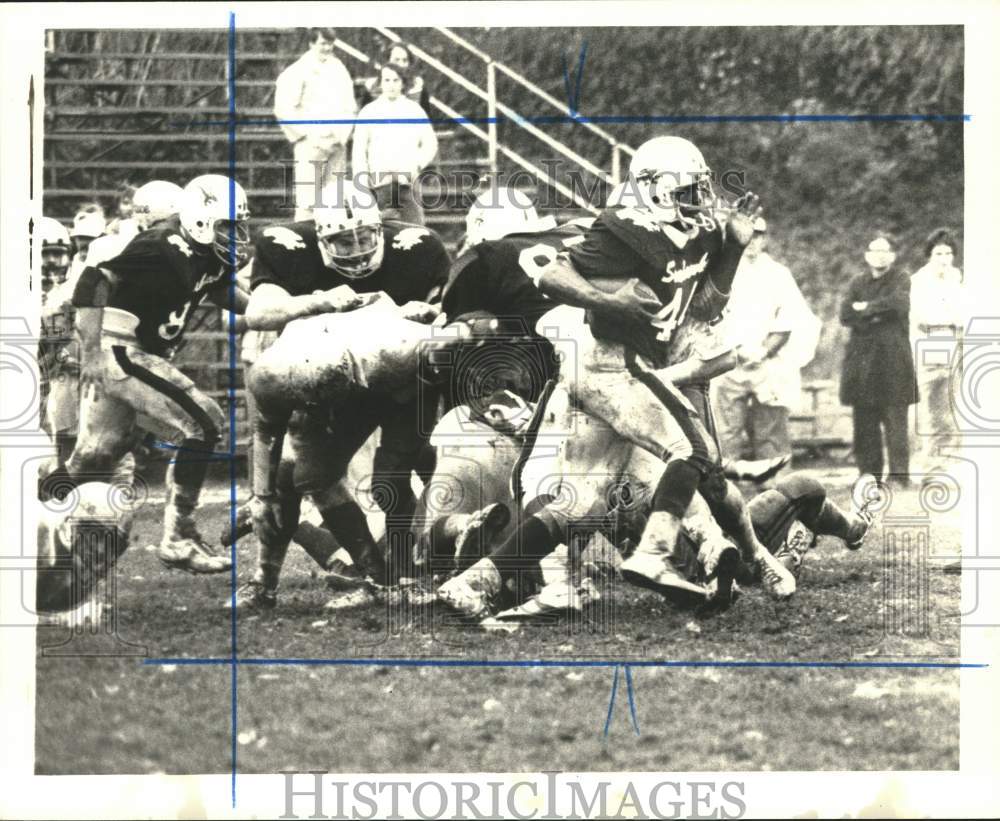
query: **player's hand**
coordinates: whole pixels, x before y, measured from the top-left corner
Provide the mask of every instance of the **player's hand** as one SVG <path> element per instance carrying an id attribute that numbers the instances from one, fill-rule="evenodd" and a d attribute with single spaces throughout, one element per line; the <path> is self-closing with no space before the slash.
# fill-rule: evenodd
<path id="1" fill-rule="evenodd" d="M 758 196 L 749 190 L 736 200 L 727 216 L 726 223 L 726 236 L 741 246 L 746 248 L 754 234 L 753 222 L 761 215 L 763 210 Z"/>
<path id="2" fill-rule="evenodd" d="M 341 285 L 334 288 L 314 293 L 317 299 L 317 313 L 342 312 L 353 310 L 367 304 L 371 301 L 368 295 L 359 295 L 346 285 Z"/>
<path id="3" fill-rule="evenodd" d="M 662 306 L 658 299 L 641 293 L 638 288 L 641 284 L 638 279 L 633 278 L 617 291 L 610 295 L 613 308 L 616 314 L 616 318 L 622 322 L 630 333 L 644 335 L 648 334 L 651 326 L 657 319 L 657 315 Z"/>
<path id="4" fill-rule="evenodd" d="M 401 315 L 406 319 L 416 322 L 426 324 L 433 322 L 441 312 L 440 307 L 421 301 L 413 300 L 404 304 L 400 309 Z"/>
<path id="5" fill-rule="evenodd" d="M 274 543 L 280 540 L 284 531 L 284 524 L 281 505 L 276 495 L 260 496 L 255 495 L 248 503 L 254 533 L 263 543 Z"/>
<path id="6" fill-rule="evenodd" d="M 80 384 L 83 397 L 89 392 L 94 400 L 99 399 L 105 390 L 104 373 L 100 357 L 92 356 L 84 359 L 80 369 Z"/>

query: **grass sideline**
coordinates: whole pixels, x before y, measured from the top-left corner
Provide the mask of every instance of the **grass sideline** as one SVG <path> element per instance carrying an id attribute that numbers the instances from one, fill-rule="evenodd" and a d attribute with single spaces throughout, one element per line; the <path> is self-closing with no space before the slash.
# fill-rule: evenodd
<path id="1" fill-rule="evenodd" d="M 611 668 L 239 667 L 239 773 L 317 770 L 339 772 L 609 770 L 957 770 L 959 743 L 959 671 L 942 669 L 632 668 L 641 734 L 632 731 L 623 685 L 606 741 L 603 735 L 612 678 Z M 885 569 L 879 528 L 858 554 L 824 538 L 806 560 L 799 591 L 790 603 L 773 603 L 759 591 L 750 591 L 728 612 L 705 620 L 671 609 L 656 595 L 623 586 L 614 593 L 614 630 L 598 634 L 568 624 L 528 626 L 509 636 L 451 627 L 387 631 L 385 612 L 378 607 L 334 614 L 322 608 L 330 594 L 312 577 L 310 562 L 300 551 L 290 551 L 278 612 L 239 618 L 238 645 L 240 657 L 310 658 L 450 656 L 497 659 L 615 658 L 641 652 L 643 658 L 683 660 L 958 660 L 960 579 L 930 567 L 930 637 L 883 636 Z M 97 773 L 222 773 L 230 771 L 230 671 L 228 666 L 150 666 L 140 658 L 52 657 L 39 653 L 37 662 L 36 771 L 40 774 Z M 144 547 L 159 535 L 160 507 L 151 504 L 139 513 L 132 546 L 118 567 L 120 635 L 145 646 L 150 657 L 229 657 L 230 651 L 229 576 L 193 577 L 165 570 Z M 958 531 L 942 524 L 932 529 L 932 553 L 955 554 Z M 215 535 L 229 513 L 224 504 L 203 507 L 204 532 Z M 38 646 L 57 643 L 64 631 L 46 627 L 38 630 Z M 238 556 L 243 572 L 252 565 L 251 540 L 244 540 Z M 837 490 L 833 498 L 846 505 L 847 490 Z M 909 494 L 897 504 L 916 504 Z"/>

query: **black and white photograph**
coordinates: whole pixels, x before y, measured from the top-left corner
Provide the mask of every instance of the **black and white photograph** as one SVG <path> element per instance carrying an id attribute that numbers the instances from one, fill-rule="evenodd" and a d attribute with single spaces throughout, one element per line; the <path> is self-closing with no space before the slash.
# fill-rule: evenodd
<path id="1" fill-rule="evenodd" d="M 22 785 L 2 813 L 14 817 L 340 817 L 988 817 L 995 814 L 995 711 L 996 551 L 991 547 L 997 346 L 993 243 L 996 6 L 972 1 L 947 10 L 898 4 L 881 16 L 854 4 L 798 13 L 717 3 L 687 13 L 668 3 L 467 3 L 13 5 L 4 15 L 1 367 L 3 707 L 21 747 L 3 760 Z M 85 793 L 58 797 L 67 776 L 84 776 Z"/>

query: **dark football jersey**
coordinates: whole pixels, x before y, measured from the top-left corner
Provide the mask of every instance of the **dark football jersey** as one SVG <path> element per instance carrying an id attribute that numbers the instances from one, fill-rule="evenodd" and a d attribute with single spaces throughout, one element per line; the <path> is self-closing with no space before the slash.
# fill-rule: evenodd
<path id="1" fill-rule="evenodd" d="M 270 226 L 262 231 L 256 242 L 251 272 L 251 290 L 263 283 L 277 284 L 294 297 L 345 285 L 360 293 L 386 292 L 399 306 L 410 300 L 437 300 L 437 291 L 447 278 L 451 258 L 440 237 L 433 231 L 424 227 L 396 221 L 383 222 L 385 248 L 383 260 L 378 270 L 365 278 L 351 279 L 326 266 L 320 252 L 313 220 L 307 220 L 285 225 Z"/>
<path id="2" fill-rule="evenodd" d="M 607 208 L 596 220 L 583 241 L 569 250 L 568 255 L 575 269 L 585 278 L 637 278 L 655 293 L 663 307 L 658 316 L 660 327 L 650 326 L 649 332 L 641 339 L 621 339 L 615 335 L 613 318 L 589 314 L 588 319 L 595 337 L 623 341 L 659 366 L 666 360 L 666 350 L 674 330 L 687 313 L 696 290 L 712 272 L 719 259 L 723 243 L 723 228 L 707 215 L 699 215 L 694 226 L 671 225 L 662 226 L 647 209 L 628 207 Z"/>
<path id="3" fill-rule="evenodd" d="M 162 225 L 143 232 L 134 237 L 118 256 L 99 265 L 113 272 L 115 281 L 107 306 L 130 312 L 140 320 L 136 332 L 141 347 L 151 353 L 166 356 L 180 341 L 192 312 L 200 303 L 208 291 L 227 281 L 226 267 L 211 250 L 201 252 L 182 235 L 178 217 L 173 217 Z"/>
<path id="4" fill-rule="evenodd" d="M 522 331 L 533 333 L 536 322 L 557 304 L 538 289 L 537 283 L 543 269 L 562 252 L 583 241 L 586 229 L 573 222 L 544 232 L 515 234 L 496 240 L 482 242 L 468 250 L 453 265 L 442 299 L 443 310 L 450 319 L 474 311 L 486 311 L 500 318 L 505 331 L 515 333 Z"/>

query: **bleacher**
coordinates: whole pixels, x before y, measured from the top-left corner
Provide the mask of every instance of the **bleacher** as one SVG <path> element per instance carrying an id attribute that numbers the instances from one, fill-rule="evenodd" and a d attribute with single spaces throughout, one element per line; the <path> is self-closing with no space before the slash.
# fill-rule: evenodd
<path id="1" fill-rule="evenodd" d="M 182 184 L 201 173 L 228 173 L 231 167 L 249 195 L 253 228 L 292 217 L 284 178 L 291 175 L 291 149 L 279 128 L 271 124 L 275 77 L 306 48 L 299 30 L 248 30 L 237 33 L 234 86 L 237 117 L 263 122 L 238 128 L 232 144 L 225 121 L 230 113 L 227 33 L 198 31 L 75 31 L 52 31 L 48 45 L 45 82 L 44 213 L 68 222 L 80 202 L 96 200 L 110 208 L 122 182 L 138 184 L 157 177 Z M 416 51 L 422 57 L 417 67 L 436 96 L 432 101 L 444 119 L 453 114 L 476 118 L 511 110 L 495 99 L 496 75 L 501 72 L 529 89 L 546 105 L 562 104 L 447 30 L 429 30 Z M 487 172 L 500 173 L 531 167 L 525 138 L 550 146 L 557 141 L 526 124 L 527 135 L 505 131 L 500 142 L 495 128 L 444 122 L 438 129 L 440 147 L 436 167 L 468 182 Z M 229 337 L 219 311 L 207 307 L 195 314 L 176 361 L 201 387 L 225 404 L 231 382 Z M 618 180 L 625 146 L 597 127 L 581 125 L 577 130 L 560 130 L 559 152 L 578 164 L 591 183 L 600 171 L 608 181 Z M 371 61 L 396 34 L 387 29 L 349 29 L 337 52 L 359 84 L 373 72 Z M 426 220 L 452 247 L 461 233 L 464 214 L 475 192 L 467 185 L 448 190 Z M 525 178 L 524 187 L 542 201 L 540 209 L 563 219 L 588 213 L 567 199 L 558 179 Z M 236 369 L 238 448 L 245 448 L 247 435 L 241 368 Z M 823 445 L 807 434 L 805 445 L 814 450 L 842 444 L 842 438 Z M 816 425 L 815 392 L 812 412 L 799 417 L 796 422 Z M 546 209 L 556 191 L 563 193 L 562 204 Z M 491 99 L 483 99 L 482 88 L 491 88 Z"/>

